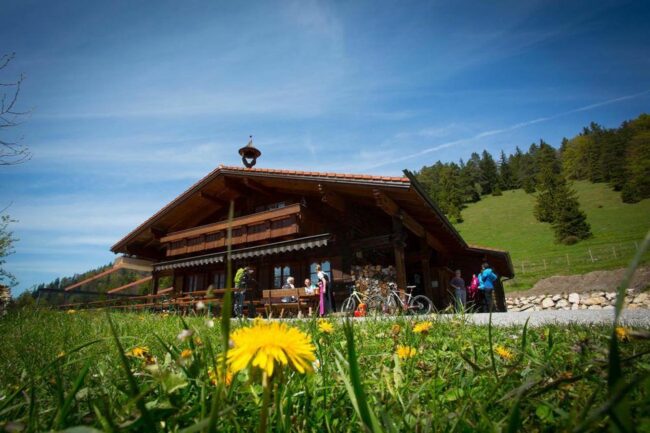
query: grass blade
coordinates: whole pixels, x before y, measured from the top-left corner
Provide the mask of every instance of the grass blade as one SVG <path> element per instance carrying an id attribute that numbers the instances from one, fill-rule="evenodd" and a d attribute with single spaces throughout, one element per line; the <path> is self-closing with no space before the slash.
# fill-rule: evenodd
<path id="1" fill-rule="evenodd" d="M 358 363 L 358 359 L 355 347 L 353 331 L 353 326 L 349 320 L 343 326 L 346 339 L 347 351 L 349 367 L 350 382 L 356 401 L 359 415 L 366 429 L 374 433 L 382 432 L 376 417 L 370 408 L 368 402 L 361 380 L 361 375 Z"/>
<path id="2" fill-rule="evenodd" d="M 118 350 L 119 357 L 127 378 L 129 385 L 131 397 L 135 398 L 140 394 L 138 385 L 131 371 L 129 362 L 125 354 L 110 314 L 107 311 L 107 317 L 112 335 L 116 346 Z M 151 415 L 146 407 L 144 400 L 140 398 L 136 398 L 136 404 L 141 414 L 143 420 L 149 431 L 156 431 L 156 427 Z"/>

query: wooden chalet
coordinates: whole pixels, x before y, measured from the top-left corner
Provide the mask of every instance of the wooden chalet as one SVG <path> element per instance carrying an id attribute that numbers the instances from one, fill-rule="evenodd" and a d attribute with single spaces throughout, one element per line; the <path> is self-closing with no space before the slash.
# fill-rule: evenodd
<path id="1" fill-rule="evenodd" d="M 482 262 L 487 259 L 500 277 L 511 278 L 514 274 L 508 252 L 469 246 L 429 197 L 411 173 L 404 170 L 405 177 L 395 177 L 219 166 L 115 244 L 110 250 L 126 257 L 151 262 L 154 294 L 158 291 L 159 278 L 172 277 L 174 291 L 179 295 L 207 289 L 211 284 L 215 290 L 226 287 L 226 247 L 230 201 L 234 202 L 234 218 L 231 223 L 233 271 L 242 264 L 255 268 L 259 294 L 266 289 L 279 289 L 290 274 L 299 286 L 306 277 L 315 280 L 316 265 L 320 263 L 330 276 L 337 302 L 348 296 L 348 287 L 352 280 L 350 270 L 357 265 L 395 266 L 397 287 L 417 286 L 416 291 L 430 297 L 438 309 L 449 304 L 449 282 L 453 269 L 461 269 L 466 280 L 479 271 Z M 502 312 L 506 309 L 500 281 L 497 285 L 497 306 Z"/>

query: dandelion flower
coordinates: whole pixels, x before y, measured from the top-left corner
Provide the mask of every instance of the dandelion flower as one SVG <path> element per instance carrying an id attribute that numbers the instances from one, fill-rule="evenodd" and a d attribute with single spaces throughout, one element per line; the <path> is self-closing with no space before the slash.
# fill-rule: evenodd
<path id="1" fill-rule="evenodd" d="M 397 348 L 396 352 L 399 358 L 402 359 L 407 359 L 415 356 L 417 352 L 416 348 L 409 346 L 398 345 Z"/>
<path id="2" fill-rule="evenodd" d="M 218 384 L 219 380 L 219 376 L 211 366 L 208 370 L 208 376 L 211 384 L 215 386 Z M 233 378 L 233 374 L 229 369 L 226 371 L 225 378 L 225 383 L 227 386 L 231 385 Z"/>
<path id="3" fill-rule="evenodd" d="M 621 341 L 625 342 L 629 341 L 630 333 L 628 328 L 618 326 L 615 330 L 617 338 Z"/>
<path id="4" fill-rule="evenodd" d="M 497 355 L 506 360 L 511 360 L 515 357 L 514 356 L 511 351 L 502 346 L 495 346 L 494 351 Z"/>
<path id="5" fill-rule="evenodd" d="M 209 328 L 214 328 L 215 324 L 214 320 L 213 319 L 210 319 L 206 320 L 206 326 Z"/>
<path id="6" fill-rule="evenodd" d="M 196 309 L 198 310 L 202 310 L 206 308 L 206 306 L 204 302 L 200 301 L 198 301 L 195 306 Z"/>
<path id="7" fill-rule="evenodd" d="M 228 351 L 227 360 L 231 370 L 235 373 L 244 369 L 251 365 L 264 371 L 268 376 L 272 376 L 276 366 L 290 365 L 294 369 L 300 373 L 314 371 L 311 364 L 316 358 L 314 354 L 315 348 L 308 335 L 296 328 L 290 327 L 283 323 L 273 322 L 271 323 L 259 323 L 253 326 L 238 329 L 230 335 L 234 346 Z"/>
<path id="8" fill-rule="evenodd" d="M 426 322 L 420 322 L 414 325 L 413 330 L 414 333 L 419 334 L 427 334 L 433 326 L 432 322 L 428 321 L 424 321 Z"/>
<path id="9" fill-rule="evenodd" d="M 201 338 L 197 336 L 197 337 L 194 338 L 194 344 L 197 346 L 202 346 L 203 344 L 203 342 Z"/>
<path id="10" fill-rule="evenodd" d="M 68 309 L 66 312 L 66 314 L 75 314 L 77 311 L 73 309 Z"/>
<path id="11" fill-rule="evenodd" d="M 391 332 L 393 336 L 398 336 L 401 331 L 401 326 L 398 324 L 394 324 L 391 329 Z"/>
<path id="12" fill-rule="evenodd" d="M 129 356 L 142 359 L 146 359 L 148 356 L 149 352 L 149 348 L 144 346 L 140 347 L 135 347 L 126 353 L 127 356 Z"/>
<path id="13" fill-rule="evenodd" d="M 180 357 L 183 359 L 187 359 L 191 357 L 192 355 L 192 350 L 188 349 L 185 349 L 181 352 Z"/>
<path id="14" fill-rule="evenodd" d="M 319 320 L 318 323 L 318 327 L 319 331 L 325 334 L 331 334 L 334 332 L 334 328 L 332 324 L 328 321 L 324 320 Z"/>
<path id="15" fill-rule="evenodd" d="M 58 353 L 57 358 L 62 358 L 66 355 L 65 351 L 62 351 Z"/>

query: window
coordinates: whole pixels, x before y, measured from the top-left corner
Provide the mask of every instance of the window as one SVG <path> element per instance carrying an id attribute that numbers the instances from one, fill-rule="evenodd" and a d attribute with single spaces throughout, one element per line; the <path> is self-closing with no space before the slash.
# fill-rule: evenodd
<path id="1" fill-rule="evenodd" d="M 212 281 L 211 283 L 214 289 L 222 289 L 226 287 L 226 275 L 225 271 L 217 271 L 212 273 Z"/>
<path id="2" fill-rule="evenodd" d="M 329 261 L 326 260 L 319 263 L 314 261 L 310 266 L 310 279 L 313 284 L 317 285 L 318 283 L 317 271 L 316 268 L 318 264 L 320 264 L 324 273 L 328 276 L 330 285 L 333 282 L 331 269 L 331 265 Z"/>
<path id="3" fill-rule="evenodd" d="M 198 291 L 203 289 L 204 278 L 205 274 L 191 274 L 186 276 L 186 290 L 184 291 L 191 292 Z"/>
<path id="4" fill-rule="evenodd" d="M 287 277 L 292 276 L 291 267 L 287 265 L 274 267 L 274 288 L 282 288 L 286 281 Z"/>

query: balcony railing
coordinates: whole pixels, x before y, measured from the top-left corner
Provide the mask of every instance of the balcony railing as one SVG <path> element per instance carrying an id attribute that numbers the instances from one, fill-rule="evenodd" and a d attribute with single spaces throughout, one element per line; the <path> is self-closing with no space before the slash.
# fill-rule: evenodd
<path id="1" fill-rule="evenodd" d="M 232 245 L 238 245 L 283 237 L 300 233 L 301 204 L 293 204 L 285 207 L 257 213 L 232 219 Z M 197 252 L 224 247 L 226 243 L 226 239 L 229 222 L 225 220 L 219 222 L 170 233 L 160 239 L 167 249 L 166 253 L 167 257 Z"/>

